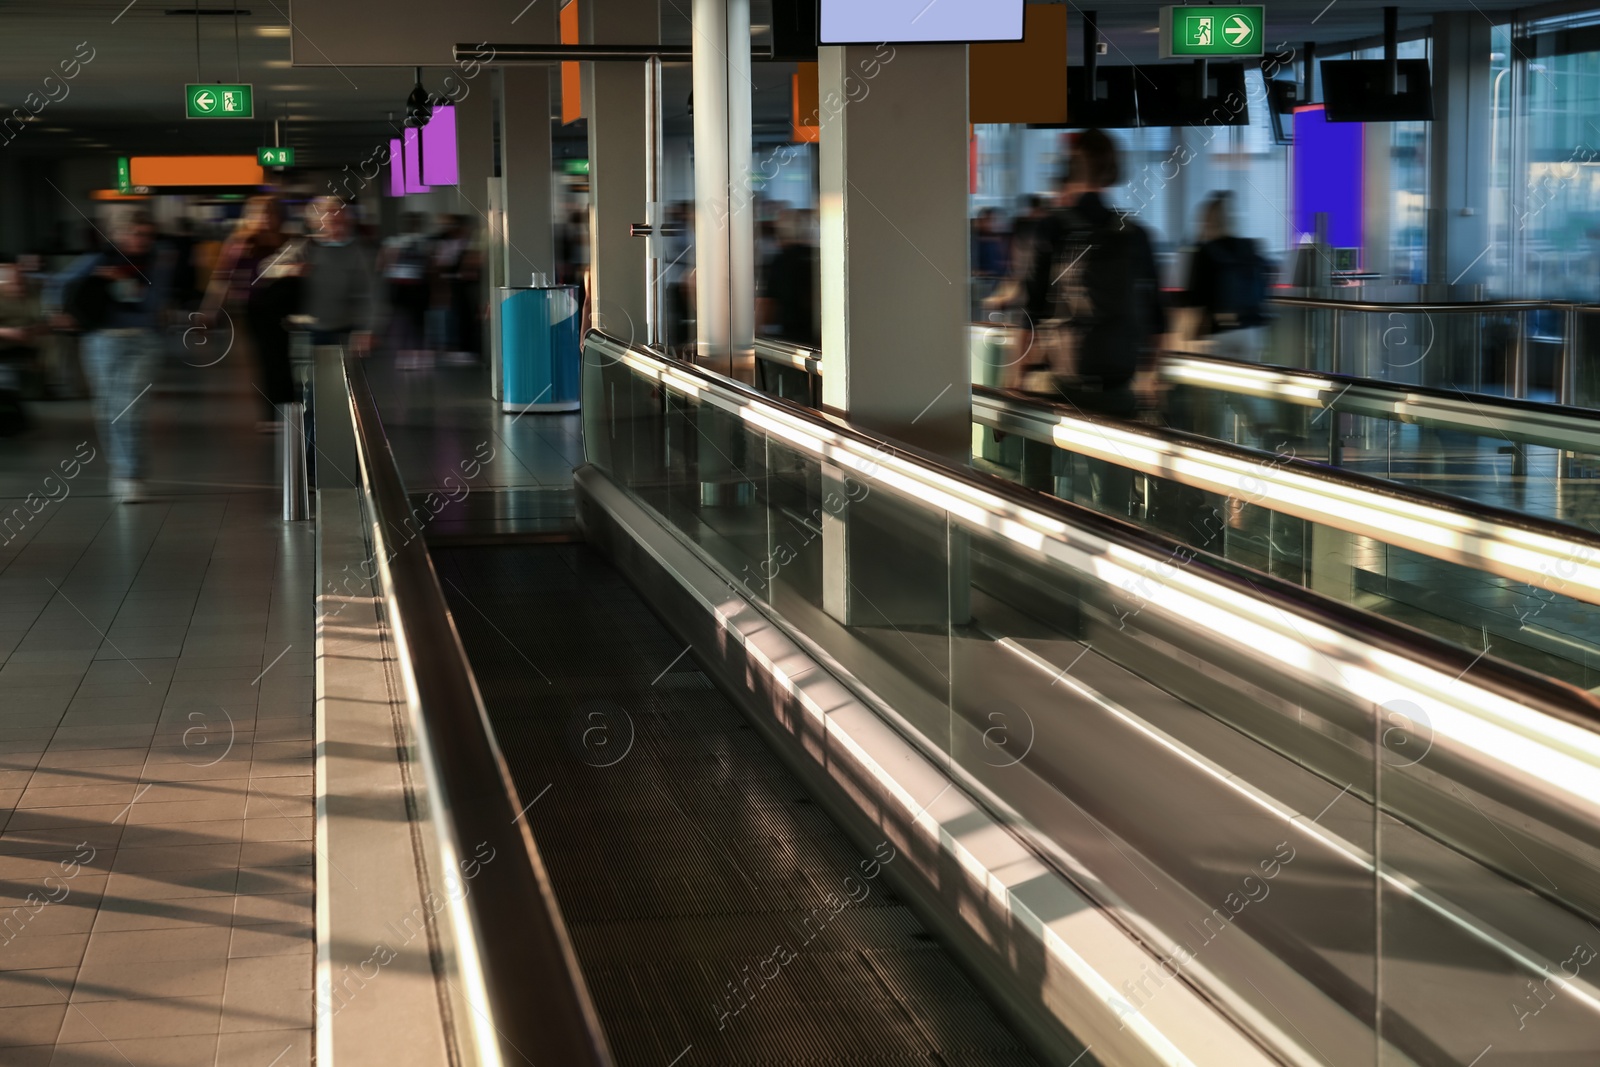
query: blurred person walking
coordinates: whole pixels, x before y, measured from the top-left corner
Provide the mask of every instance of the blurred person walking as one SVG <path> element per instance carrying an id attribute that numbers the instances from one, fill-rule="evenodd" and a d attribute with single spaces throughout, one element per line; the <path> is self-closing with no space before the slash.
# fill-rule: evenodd
<path id="1" fill-rule="evenodd" d="M 1027 309 L 1034 326 L 1030 359 L 1040 367 L 1026 377 L 1029 390 L 1056 395 L 1086 411 L 1129 417 L 1138 412 L 1133 380 L 1150 368 L 1167 327 L 1151 240 L 1144 228 L 1106 203 L 1105 193 L 1122 182 L 1120 154 L 1115 142 L 1105 132 L 1090 128 L 1072 139 L 1057 212 L 1039 222 L 1027 292 Z"/>
<path id="2" fill-rule="evenodd" d="M 460 242 L 450 283 L 450 296 L 452 312 L 453 346 L 444 358 L 447 363 L 470 365 L 480 361 L 485 307 L 480 294 L 483 259 L 482 252 L 475 241 L 471 219 L 464 215 L 455 215 L 455 226 Z"/>
<path id="3" fill-rule="evenodd" d="M 410 369 L 421 365 L 426 315 L 429 302 L 428 277 L 431 260 L 430 241 L 424 230 L 424 216 L 419 212 L 407 212 L 402 219 L 401 232 L 386 239 L 379 254 L 378 267 L 386 285 L 391 325 L 388 342 L 396 354 L 395 364 L 398 369 Z"/>
<path id="4" fill-rule="evenodd" d="M 215 323 L 218 313 L 225 310 L 231 322 L 242 323 L 256 365 L 258 394 L 264 407 L 258 429 L 269 433 L 282 428 L 282 407 L 296 399 L 290 355 L 291 338 L 286 320 L 299 306 L 302 286 L 293 266 L 297 250 L 284 232 L 282 207 L 275 198 L 263 195 L 248 200 L 239 224 L 221 248 L 202 308 L 206 323 Z M 234 326 L 234 341 L 241 332 Z"/>
<path id="5" fill-rule="evenodd" d="M 370 352 L 378 318 L 375 256 L 355 238 L 356 224 L 353 207 L 334 196 L 323 196 L 312 202 L 307 218 L 312 232 L 297 272 L 303 279 L 302 311 L 311 319 L 313 345 L 348 346 L 355 355 L 364 356 Z"/>
<path id="6" fill-rule="evenodd" d="M 1226 190 L 1210 193 L 1200 211 L 1200 242 L 1192 254 L 1183 304 L 1198 311 L 1197 335 L 1205 351 L 1218 356 L 1259 362 L 1266 340 L 1266 301 L 1272 268 L 1260 252 L 1256 242 L 1236 235 L 1232 208 L 1233 194 Z"/>
<path id="7" fill-rule="evenodd" d="M 785 209 L 777 221 L 780 245 L 763 272 L 767 296 L 764 303 L 771 317 L 768 324 L 777 338 L 814 349 L 820 348 L 820 308 L 818 300 L 820 269 L 817 244 L 812 236 L 814 215 L 803 209 Z"/>
<path id="8" fill-rule="evenodd" d="M 169 249 L 158 247 L 150 217 L 141 213 L 128 216 L 112 237 L 111 248 L 101 253 L 87 274 L 74 282 L 66 297 L 65 312 L 84 335 L 84 363 L 92 390 L 98 434 L 108 459 L 112 494 L 128 504 L 143 500 L 146 461 L 145 416 L 150 403 L 145 397 L 159 375 L 164 317 L 170 303 L 174 258 Z"/>

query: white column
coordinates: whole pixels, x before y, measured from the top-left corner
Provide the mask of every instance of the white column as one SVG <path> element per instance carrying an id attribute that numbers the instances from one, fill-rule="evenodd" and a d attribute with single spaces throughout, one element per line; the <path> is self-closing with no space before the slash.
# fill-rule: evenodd
<path id="1" fill-rule="evenodd" d="M 964 462 L 970 451 L 969 256 L 968 203 L 969 170 L 967 61 L 965 45 L 823 47 L 820 52 L 821 303 L 825 405 L 864 427 Z"/>
<path id="2" fill-rule="evenodd" d="M 583 109 L 588 121 L 591 213 L 591 309 L 593 326 L 629 343 L 645 344 L 647 338 L 647 240 L 630 236 L 630 225 L 647 222 L 647 153 L 648 149 L 647 96 L 648 63 L 588 61 L 582 68 Z M 584 44 L 659 44 L 659 16 L 656 0 L 591 0 L 582 5 L 580 35 Z"/>
<path id="3" fill-rule="evenodd" d="M 884 46 L 820 49 L 821 296 L 824 405 L 861 427 L 966 463 L 971 436 L 968 191 L 969 187 L 967 53 L 962 45 Z M 941 625 L 968 617 L 965 537 L 935 524 L 908 530 L 889 496 L 871 490 L 864 497 L 825 465 L 824 489 L 851 503 L 823 514 L 824 608 L 848 625 Z"/>
<path id="4" fill-rule="evenodd" d="M 552 276 L 555 270 L 553 228 L 551 118 L 551 82 L 553 68 L 545 65 L 507 66 L 503 71 L 501 107 L 501 150 L 506 219 L 506 285 L 529 286 L 533 272 Z"/>
<path id="5" fill-rule="evenodd" d="M 693 68 L 696 208 L 695 231 L 697 350 L 699 361 L 723 373 L 752 381 L 754 350 L 754 238 L 752 192 L 748 179 L 752 149 L 750 19 L 749 0 L 693 0 Z"/>

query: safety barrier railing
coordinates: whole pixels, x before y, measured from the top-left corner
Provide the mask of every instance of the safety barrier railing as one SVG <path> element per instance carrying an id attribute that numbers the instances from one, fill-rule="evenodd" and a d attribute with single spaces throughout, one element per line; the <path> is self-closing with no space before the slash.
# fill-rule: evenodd
<path id="1" fill-rule="evenodd" d="M 1590 694 L 1470 652 L 1127 523 L 862 433 L 842 421 L 594 333 L 586 344 L 584 418 L 589 461 L 651 510 L 779 627 L 835 664 L 904 733 L 1089 893 L 1152 957 L 1144 978 L 1100 990 L 1109 1009 L 1133 1028 L 1173 981 L 1196 989 L 1286 1064 L 1471 1063 L 1489 1048 L 1508 1062 L 1600 1053 L 1600 986 L 1594 978 L 1600 892 L 1600 704 Z M 1177 1052 L 1152 1062 L 1182 1062 L 1182 1035 L 1156 1034 Z M 1081 966 L 1067 937 L 1062 966 Z"/>
<path id="2" fill-rule="evenodd" d="M 477 1064 L 498 1067 L 529 1063 L 608 1067 L 613 1062 L 569 941 L 555 897 L 523 813 L 524 808 L 502 756 L 424 541 L 392 533 L 412 528 L 413 510 L 359 360 L 347 357 L 345 367 L 362 491 L 387 617 L 412 721 L 418 725 L 421 756 L 446 872 L 465 869 L 465 860 L 487 846 L 497 858 L 492 870 L 475 879 L 469 894 L 450 892 L 447 907 L 467 1017 L 455 1021 L 472 1039 Z"/>
<path id="3" fill-rule="evenodd" d="M 1318 371 L 1521 398 L 1538 395 L 1566 405 L 1595 406 L 1600 403 L 1595 381 L 1600 357 L 1600 307 L 1553 301 L 1495 301 L 1435 303 L 1367 302 L 1295 296 L 1273 298 L 1264 358 L 1267 362 Z M 1207 341 L 1190 346 L 1197 351 L 1210 351 Z"/>

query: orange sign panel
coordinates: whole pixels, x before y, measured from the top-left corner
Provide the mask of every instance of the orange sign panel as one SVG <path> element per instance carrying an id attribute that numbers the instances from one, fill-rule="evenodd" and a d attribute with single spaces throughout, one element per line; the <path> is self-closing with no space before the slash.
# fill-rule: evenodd
<path id="1" fill-rule="evenodd" d="M 265 173 L 254 155 L 215 156 L 133 156 L 130 160 L 130 185 L 149 187 L 194 186 L 257 186 L 266 184 Z"/>

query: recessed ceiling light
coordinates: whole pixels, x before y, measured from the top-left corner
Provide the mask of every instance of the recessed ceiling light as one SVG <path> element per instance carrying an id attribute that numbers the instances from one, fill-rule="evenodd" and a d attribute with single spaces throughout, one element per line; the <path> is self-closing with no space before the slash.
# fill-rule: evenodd
<path id="1" fill-rule="evenodd" d="M 291 32 L 289 25 L 262 25 L 254 28 L 254 33 L 261 37 L 278 38 L 289 37 Z"/>
<path id="2" fill-rule="evenodd" d="M 271 69 L 286 69 L 292 66 L 291 60 L 268 60 L 263 63 L 264 67 Z"/>
<path id="3" fill-rule="evenodd" d="M 315 87 L 308 85 L 269 85 L 268 88 L 275 91 L 294 92 L 299 92 L 312 91 Z"/>

